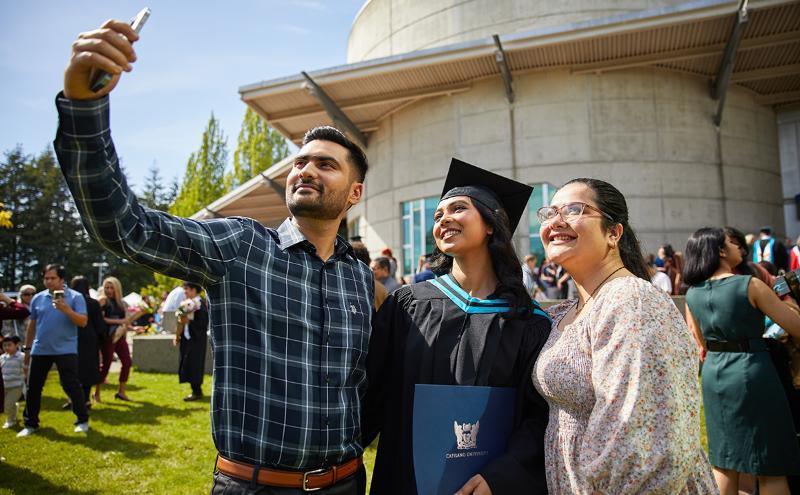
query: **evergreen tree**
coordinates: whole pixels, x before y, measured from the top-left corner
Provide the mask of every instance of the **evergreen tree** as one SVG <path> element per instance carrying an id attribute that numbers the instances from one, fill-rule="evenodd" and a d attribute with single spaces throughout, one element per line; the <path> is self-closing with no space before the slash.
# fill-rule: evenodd
<path id="1" fill-rule="evenodd" d="M 162 204 L 166 205 L 164 210 L 167 211 L 175 201 L 178 195 L 180 188 L 180 184 L 177 177 L 174 177 L 169 187 L 165 192 L 162 198 Z"/>
<path id="2" fill-rule="evenodd" d="M 246 111 L 238 138 L 237 147 L 234 153 L 232 172 L 226 176 L 226 189 L 230 190 L 246 182 L 250 179 L 286 157 L 289 152 L 288 145 L 282 135 L 270 127 L 267 122 L 255 113 L 249 106 Z"/>
<path id="3" fill-rule="evenodd" d="M 22 181 L 18 185 L 22 198 L 19 211 L 14 213 L 18 221 L 18 259 L 17 272 L 23 281 L 35 281 L 41 287 L 41 271 L 47 263 L 61 263 L 70 273 L 75 274 L 83 265 L 82 258 L 99 249 L 88 245 L 89 240 L 82 226 L 75 207 L 52 150 L 48 148 L 35 158 L 30 158 L 21 177 Z"/>
<path id="4" fill-rule="evenodd" d="M 11 290 L 14 286 L 24 257 L 20 241 L 21 234 L 24 230 L 24 211 L 27 207 L 28 199 L 25 193 L 28 188 L 24 187 L 27 175 L 26 167 L 30 157 L 25 155 L 19 145 L 12 150 L 4 153 L 4 157 L 0 165 L 0 196 L 4 203 L 3 209 L 11 215 L 14 221 L 11 227 L 0 229 L 0 288 Z"/>
<path id="5" fill-rule="evenodd" d="M 181 187 L 174 202 L 170 208 L 169 212 L 181 216 L 190 216 L 220 197 L 225 191 L 225 172 L 228 154 L 226 139 L 220 127 L 219 122 L 212 113 L 202 137 L 200 148 L 190 155 Z"/>
<path id="6" fill-rule="evenodd" d="M 145 184 L 141 195 L 138 197 L 139 201 L 142 205 L 152 209 L 160 210 L 162 209 L 161 204 L 164 192 L 163 182 L 159 170 L 155 161 L 148 170 L 148 174 L 145 180 Z"/>
<path id="7" fill-rule="evenodd" d="M 97 271 L 91 263 L 105 260 L 110 266 L 106 273 L 118 275 L 125 285 L 126 290 L 137 290 L 141 287 L 153 283 L 152 270 L 125 261 L 106 251 L 96 242 L 91 239 L 81 223 L 78 213 L 51 149 L 47 149 L 36 157 L 25 154 L 20 146 L 6 153 L 0 165 L 0 195 L 4 200 L 7 210 L 13 214 L 14 225 L 7 229 L 0 229 L 0 289 L 14 289 L 25 283 L 31 283 L 42 289 L 42 270 L 47 263 L 58 263 L 64 265 L 70 277 L 81 274 L 87 276 L 94 286 Z"/>

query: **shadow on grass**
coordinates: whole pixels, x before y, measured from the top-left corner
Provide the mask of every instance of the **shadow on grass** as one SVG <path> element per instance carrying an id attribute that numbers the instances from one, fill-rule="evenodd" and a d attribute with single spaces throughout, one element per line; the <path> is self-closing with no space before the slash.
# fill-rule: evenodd
<path id="1" fill-rule="evenodd" d="M 88 434 L 84 435 L 66 435 L 50 427 L 38 429 L 36 434 L 48 440 L 81 445 L 99 452 L 118 452 L 130 459 L 136 459 L 145 458 L 151 455 L 155 452 L 157 445 L 104 434 L 97 430 L 90 430 Z"/>
<path id="2" fill-rule="evenodd" d="M 112 402 L 105 402 L 100 405 L 95 405 L 90 412 L 90 423 L 95 421 L 111 425 L 129 425 L 134 424 L 155 425 L 160 424 L 159 418 L 170 416 L 169 417 L 183 418 L 193 414 L 193 409 L 164 406 L 147 401 L 116 401 Z M 61 398 L 42 397 L 42 410 L 58 410 L 64 402 Z M 71 410 L 66 412 L 71 414 Z"/>
<path id="3" fill-rule="evenodd" d="M 168 406 L 158 405 L 148 401 L 136 401 L 134 402 L 122 402 L 100 408 L 93 408 L 91 415 L 91 420 L 101 422 L 110 425 L 127 425 L 132 424 L 155 425 L 160 424 L 160 418 L 166 417 L 183 418 L 190 416 L 194 410 Z"/>
<path id="4" fill-rule="evenodd" d="M 55 484 L 39 475 L 27 469 L 4 462 L 0 464 L 0 472 L 3 478 L 1 487 L 10 487 L 10 493 L 15 494 L 39 494 L 43 493 L 71 495 L 96 495 L 101 493 L 95 490 L 87 491 L 73 489 Z"/>
<path id="5" fill-rule="evenodd" d="M 106 383 L 102 384 L 101 394 L 105 399 L 105 396 L 109 396 L 113 398 L 113 394 L 118 391 L 118 384 L 117 380 L 110 376 Z M 128 382 L 125 387 L 126 392 L 133 392 L 140 391 L 145 389 L 145 387 Z M 94 393 L 95 389 L 95 385 L 93 385 L 91 389 L 91 393 Z"/>

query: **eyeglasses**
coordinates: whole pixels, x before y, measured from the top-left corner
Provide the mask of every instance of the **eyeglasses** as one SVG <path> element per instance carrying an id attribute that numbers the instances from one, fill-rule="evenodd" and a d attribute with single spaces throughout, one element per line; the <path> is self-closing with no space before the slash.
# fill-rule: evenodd
<path id="1" fill-rule="evenodd" d="M 545 206 L 537 210 L 537 218 L 542 225 L 550 223 L 555 220 L 556 216 L 560 215 L 563 221 L 570 223 L 574 222 L 580 219 L 583 213 L 586 208 L 596 211 L 613 222 L 614 220 L 611 216 L 599 209 L 591 205 L 581 202 L 572 202 L 559 206 Z"/>
<path id="2" fill-rule="evenodd" d="M 23 297 L 26 296 L 32 296 L 35 294 L 33 293 L 23 293 L 19 294 Z"/>

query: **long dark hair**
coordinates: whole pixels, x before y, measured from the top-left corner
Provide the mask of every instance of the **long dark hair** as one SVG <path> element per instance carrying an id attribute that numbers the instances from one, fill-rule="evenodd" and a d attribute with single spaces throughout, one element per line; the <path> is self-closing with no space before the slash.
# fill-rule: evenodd
<path id="1" fill-rule="evenodd" d="M 626 269 L 636 276 L 645 280 L 650 281 L 649 269 L 643 255 L 639 241 L 629 222 L 629 214 L 627 204 L 623 195 L 618 189 L 609 183 L 598 179 L 588 178 L 577 178 L 567 182 L 564 186 L 575 183 L 581 183 L 593 190 L 598 208 L 611 217 L 613 221 L 606 217 L 602 217 L 604 228 L 608 229 L 618 224 L 622 225 L 623 233 L 618 244 L 621 259 Z"/>
<path id="2" fill-rule="evenodd" d="M 70 282 L 70 288 L 84 295 L 84 297 L 89 298 L 90 296 L 90 281 L 84 276 L 80 275 L 72 278 Z"/>
<path id="3" fill-rule="evenodd" d="M 724 248 L 726 235 L 722 228 L 706 227 L 698 230 L 688 239 L 685 251 L 685 263 L 683 271 L 683 280 L 691 287 L 702 283 L 712 276 L 720 266 L 720 250 Z"/>
<path id="4" fill-rule="evenodd" d="M 533 315 L 529 309 L 532 305 L 531 299 L 522 282 L 523 278 L 521 265 L 511 240 L 512 233 L 508 216 L 504 209 L 492 210 L 474 199 L 472 203 L 485 223 L 494 231 L 488 238 L 488 248 L 494 271 L 498 280 L 498 284 L 495 295 L 508 301 L 511 308 L 509 312 L 503 315 L 507 320 L 516 318 L 523 319 L 529 318 Z M 437 246 L 431 256 L 429 263 L 432 271 L 438 275 L 450 273 L 453 265 L 453 258 L 441 252 Z"/>
<path id="5" fill-rule="evenodd" d="M 727 226 L 722 229 L 728 238 L 729 238 L 739 247 L 742 254 L 742 262 L 735 268 L 738 274 L 743 275 L 750 275 L 758 278 L 758 274 L 755 269 L 751 266 L 750 257 L 750 249 L 747 243 L 744 233 L 733 227 Z"/>

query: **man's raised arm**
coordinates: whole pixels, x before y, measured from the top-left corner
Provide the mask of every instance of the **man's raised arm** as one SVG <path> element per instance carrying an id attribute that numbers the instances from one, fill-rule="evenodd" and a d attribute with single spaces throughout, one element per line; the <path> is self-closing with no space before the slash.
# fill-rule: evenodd
<path id="1" fill-rule="evenodd" d="M 126 22 L 109 20 L 100 29 L 80 34 L 72 46 L 72 54 L 64 76 L 64 91 L 56 99 L 59 116 L 59 127 L 54 144 L 55 152 L 84 224 L 90 235 L 108 250 L 156 271 L 207 286 L 225 275 L 227 263 L 236 257 L 243 228 L 240 220 L 228 219 L 200 222 L 148 209 L 140 205 L 122 173 L 110 133 L 108 95 L 118 83 L 122 72 L 131 70 L 136 57 L 132 45 L 139 37 Z M 99 69 L 113 75 L 110 84 L 96 93 L 90 90 L 92 78 Z"/>

